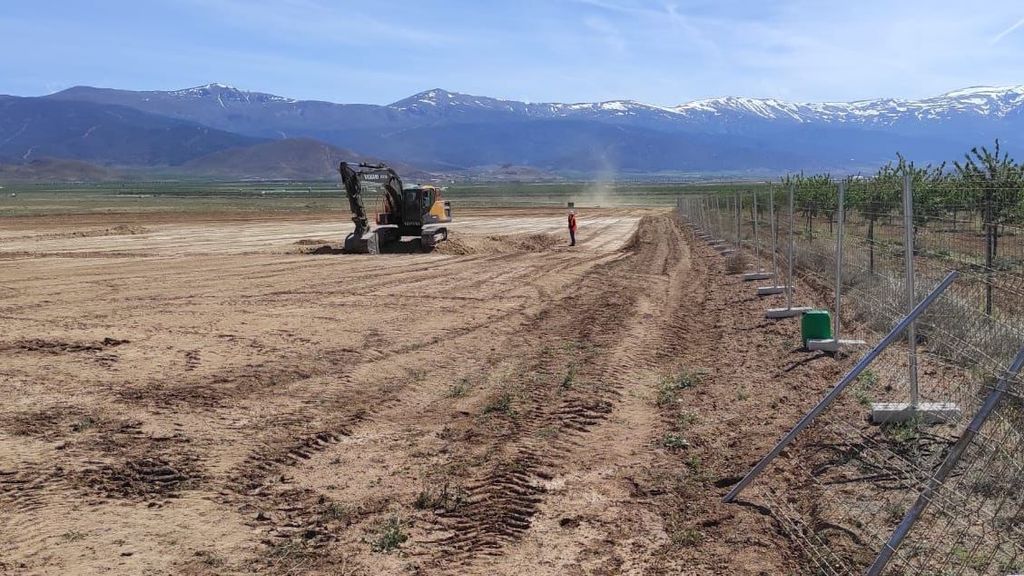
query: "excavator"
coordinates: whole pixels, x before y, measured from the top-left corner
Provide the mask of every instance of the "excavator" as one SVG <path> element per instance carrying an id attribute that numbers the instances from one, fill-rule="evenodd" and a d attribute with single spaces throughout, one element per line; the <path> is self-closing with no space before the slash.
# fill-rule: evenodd
<path id="1" fill-rule="evenodd" d="M 429 251 L 439 242 L 447 240 L 449 234 L 445 225 L 453 220 L 449 201 L 441 199 L 442 189 L 430 185 L 404 187 L 401 179 L 396 172 L 385 164 L 360 163 L 354 166 L 346 162 L 341 162 L 339 170 L 353 216 L 355 231 L 346 237 L 343 249 L 346 253 L 378 254 L 390 244 L 401 241 L 403 237 L 414 236 L 419 238 L 421 247 Z M 381 186 L 383 190 L 379 208 L 375 218 L 375 227 L 371 228 L 363 200 L 363 183 Z"/>

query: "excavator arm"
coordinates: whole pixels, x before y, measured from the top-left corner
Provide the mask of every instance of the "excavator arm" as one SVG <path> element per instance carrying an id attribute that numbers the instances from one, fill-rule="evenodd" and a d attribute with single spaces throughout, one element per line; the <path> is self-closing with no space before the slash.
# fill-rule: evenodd
<path id="1" fill-rule="evenodd" d="M 362 182 L 367 181 L 381 184 L 384 190 L 385 198 L 385 211 L 392 217 L 397 217 L 401 209 L 403 184 L 396 172 L 385 164 L 376 164 L 360 163 L 354 168 L 348 162 L 341 162 L 339 170 L 353 216 L 353 221 L 355 225 L 355 237 L 361 237 L 370 231 L 369 219 L 363 201 L 363 195 Z"/>

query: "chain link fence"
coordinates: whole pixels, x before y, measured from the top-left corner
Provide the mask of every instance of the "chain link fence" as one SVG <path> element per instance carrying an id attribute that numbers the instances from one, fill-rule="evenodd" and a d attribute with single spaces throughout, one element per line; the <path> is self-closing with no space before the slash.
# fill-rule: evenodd
<path id="1" fill-rule="evenodd" d="M 1024 343 L 1024 231 L 1021 227 L 1021 198 L 992 183 L 936 178 L 912 169 L 838 182 L 824 176 L 791 178 L 781 184 L 741 193 L 690 195 L 679 198 L 679 212 L 708 239 L 742 247 L 740 267 L 751 273 L 766 271 L 772 278 L 754 284 L 770 294 L 787 287 L 790 266 L 799 286 L 818 292 L 817 301 L 832 301 L 838 285 L 842 304 L 834 326 L 872 346 L 953 269 L 960 277 L 913 325 L 913 347 L 907 337 L 885 350 L 788 448 L 784 462 L 774 461 L 742 497 L 768 507 L 803 552 L 813 574 L 1024 574 L 1024 380 L 1007 372 Z M 955 405 L 958 410 L 937 423 L 914 414 L 900 422 L 873 424 L 868 416 L 877 403 Z M 903 540 L 893 547 L 892 536 L 924 494 L 927 507 Z M 808 303 L 812 296 L 797 290 L 766 297 L 766 306 Z M 981 422 L 972 422 L 1002 383 L 1006 384 L 992 410 Z M 868 347 L 846 350 L 851 357 L 862 357 Z M 909 191 L 912 209 L 905 213 L 903 197 Z M 948 471 L 942 469 L 953 453 L 959 457 Z M 953 450 L 962 437 L 962 451 Z"/>

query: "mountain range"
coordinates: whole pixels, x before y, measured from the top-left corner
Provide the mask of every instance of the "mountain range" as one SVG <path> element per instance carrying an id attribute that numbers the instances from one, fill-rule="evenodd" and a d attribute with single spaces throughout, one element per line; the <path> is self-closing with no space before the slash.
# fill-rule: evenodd
<path id="1" fill-rule="evenodd" d="M 665 107 L 624 100 L 593 103 L 529 103 L 455 93 L 439 89 L 429 90 L 387 105 L 348 104 L 298 100 L 216 84 L 174 91 L 133 91 L 79 86 L 39 98 L 0 97 L 0 163 L 22 164 L 43 158 L 77 160 L 115 169 L 148 170 L 211 178 L 332 178 L 339 159 L 372 160 L 377 158 L 446 175 L 494 173 L 496 167 L 512 165 L 543 173 L 586 176 L 627 173 L 764 174 L 801 170 L 869 171 L 900 153 L 921 163 L 955 159 L 974 146 L 989 144 L 998 137 L 1011 152 L 1017 147 L 1015 136 L 1024 126 L 1024 86 L 968 88 L 921 100 L 880 99 L 843 103 L 794 103 L 773 99 L 725 97 Z"/>

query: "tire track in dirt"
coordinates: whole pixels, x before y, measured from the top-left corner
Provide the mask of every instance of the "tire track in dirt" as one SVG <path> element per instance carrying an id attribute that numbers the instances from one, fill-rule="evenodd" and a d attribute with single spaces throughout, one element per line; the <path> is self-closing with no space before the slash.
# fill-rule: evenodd
<path id="1" fill-rule="evenodd" d="M 697 376 L 696 388 L 679 392 L 679 399 L 662 407 L 661 433 L 681 435 L 687 443 L 686 448 L 664 451 L 645 478 L 639 479 L 639 491 L 657 494 L 653 499 L 666 528 L 679 536 L 657 553 L 648 568 L 657 573 L 720 574 L 800 573 L 799 556 L 777 523 L 755 506 L 725 505 L 720 500 L 728 489 L 802 413 L 808 397 L 815 398 L 838 371 L 836 364 L 813 353 L 793 352 L 799 341 L 799 323 L 791 321 L 774 322 L 764 319 L 764 309 L 778 305 L 782 297 L 759 298 L 753 294 L 753 286 L 725 273 L 724 259 L 689 235 L 694 260 L 689 280 L 681 285 L 677 299 L 686 305 L 676 307 L 667 319 L 667 332 L 679 336 L 664 346 L 676 359 L 676 368 Z M 682 482 L 668 480 L 668 475 L 679 469 L 687 471 Z"/>
<path id="2" fill-rule="evenodd" d="M 442 535 L 429 541 L 437 567 L 460 566 L 456 571 L 465 571 L 481 558 L 499 555 L 528 531 L 547 490 L 543 487 L 562 471 L 559 462 L 583 445 L 589 432 L 608 418 L 621 398 L 623 387 L 629 383 L 628 374 L 647 368 L 642 358 L 609 354 L 625 337 L 638 299 L 647 290 L 639 289 L 632 279 L 647 270 L 666 271 L 678 264 L 678 234 L 666 217 L 640 222 L 639 240 L 630 257 L 597 267 L 584 277 L 574 290 L 537 314 L 528 331 L 534 341 L 514 353 L 534 360 L 520 368 L 523 373 L 539 375 L 541 384 L 528 387 L 522 414 L 507 433 L 492 440 L 500 444 L 500 455 L 486 469 L 486 473 L 467 485 L 467 503 L 457 510 L 438 513 Z M 582 364 L 570 366 L 575 378 L 592 383 L 584 389 L 566 388 L 567 375 L 564 358 L 545 354 L 540 347 L 555 340 L 587 345 Z M 647 275 L 653 286 L 664 284 L 664 277 Z M 537 431 L 546 431 L 539 439 Z"/>
<path id="3" fill-rule="evenodd" d="M 332 516 L 338 505 L 322 494 L 292 485 L 288 479 L 289 471 L 358 429 L 375 421 L 375 415 L 401 405 L 401 398 L 413 392 L 408 385 L 391 385 L 381 397 L 371 397 L 358 385 L 365 380 L 351 376 L 355 371 L 379 375 L 381 368 L 395 364 L 443 339 L 455 349 L 464 349 L 467 357 L 474 354 L 481 329 L 487 328 L 504 339 L 519 331 L 524 317 L 532 314 L 528 309 L 544 305 L 539 303 L 525 304 L 517 301 L 503 313 L 501 323 L 495 326 L 495 315 L 489 312 L 480 320 L 458 326 L 430 339 L 404 340 L 390 343 L 388 348 L 369 355 L 364 354 L 348 362 L 348 376 L 341 378 L 349 388 L 322 392 L 323 400 L 315 409 L 296 411 L 256 428 L 276 431 L 261 439 L 260 446 L 223 480 L 231 495 L 222 501 L 254 514 L 266 535 L 264 542 L 270 550 L 299 539 L 306 551 L 319 549 L 333 541 L 340 527 Z M 502 274 L 508 284 L 490 281 L 487 290 L 496 294 L 523 289 L 521 280 L 525 277 L 538 278 L 551 273 L 548 263 L 535 261 L 524 265 L 517 275 Z M 557 268 L 561 270 L 573 267 L 585 269 L 604 256 L 598 255 L 592 258 L 570 258 Z M 480 289 L 462 285 L 460 275 L 443 280 L 456 290 L 479 294 Z M 517 259 L 517 255 L 506 255 L 502 260 Z M 472 265 L 466 265 L 468 272 L 475 274 Z M 457 366 L 460 358 L 451 358 Z M 386 286 L 393 279 L 379 283 Z M 348 415 L 336 415 L 339 410 Z"/>
<path id="4" fill-rule="evenodd" d="M 518 352 L 554 385 L 564 376 L 565 364 L 557 355 L 544 356 L 543 347 L 575 337 L 579 343 L 604 330 L 614 339 L 614 329 L 575 315 L 559 306 L 607 306 L 614 317 L 618 299 L 579 298 L 578 293 L 597 290 L 592 269 L 614 265 L 621 253 L 557 250 L 545 253 L 461 257 L 389 258 L 385 275 L 371 259 L 329 259 L 308 257 L 199 258 L 193 268 L 148 258 L 126 263 L 113 280 L 107 263 L 67 264 L 77 271 L 74 280 L 60 274 L 17 274 L 19 290 L 45 278 L 42 291 L 15 304 L 35 316 L 18 325 L 22 334 L 54 321 L 44 300 L 59 298 L 82 308 L 61 331 L 85 330 L 128 336 L 132 343 L 119 350 L 122 374 L 85 370 L 66 355 L 57 356 L 52 387 L 35 385 L 46 393 L 73 394 L 86 411 L 119 412 L 111 421 L 140 418 L 141 428 L 119 440 L 100 425 L 94 433 L 117 440 L 103 448 L 92 444 L 91 436 L 70 438 L 68 448 L 54 452 L 53 443 L 34 445 L 0 463 L 18 462 L 19 473 L 6 485 L 30 486 L 16 502 L 12 487 L 0 504 L 16 518 L 0 528 L 4 535 L 25 527 L 32 536 L 15 544 L 18 556 L 36 554 L 41 547 L 86 548 L 96 543 L 92 530 L 63 543 L 50 519 L 73 513 L 84 527 L 88 519 L 123 512 L 125 530 L 144 526 L 163 509 L 211 510 L 255 530 L 268 545 L 253 557 L 234 557 L 230 566 L 241 572 L 317 566 L 305 552 L 293 563 L 270 555 L 297 540 L 328 550 L 322 560 L 336 561 L 334 541 L 381 511 L 369 505 L 355 515 L 342 519 L 331 497 L 298 484 L 296 477 L 304 464 L 341 448 L 349 438 L 382 426 L 401 426 L 403 413 L 414 411 L 454 379 Z M 566 450 L 604 417 L 616 394 L 527 392 L 521 401 L 524 421 L 513 459 L 530 465 L 530 491 L 551 465 L 550 449 L 531 438 L 547 428 L 557 429 Z M 440 295 L 411 315 L 376 305 L 377 319 L 351 318 L 344 313 L 354 298 L 387 300 L 394 284 L 409 282 L 412 290 L 429 289 Z M 525 477 L 497 456 L 465 483 L 483 497 L 503 483 L 517 490 Z M 530 519 L 513 499 L 485 533 L 524 530 Z M 67 494 L 81 494 L 84 485 L 88 494 L 72 513 Z M 193 542 L 216 527 L 203 525 L 185 540 Z M 439 346 L 450 353 L 442 365 L 432 361 Z M 30 468 L 31 455 L 55 455 Z M 169 484 L 173 498 L 148 487 Z M 239 293 L 225 293 L 225 278 L 231 278 Z M 164 560 L 148 559 L 157 567 L 175 561 L 173 553 Z M 159 447 L 147 461 L 143 455 L 155 441 Z M 170 441 L 167 430 L 182 430 L 184 435 Z M 44 557 L 36 555 L 36 566 L 53 566 Z M 20 506 L 25 498 L 35 500 L 37 508 Z M 424 377 L 410 371 L 427 365 Z M 443 314 L 455 314 L 439 328 Z"/>

